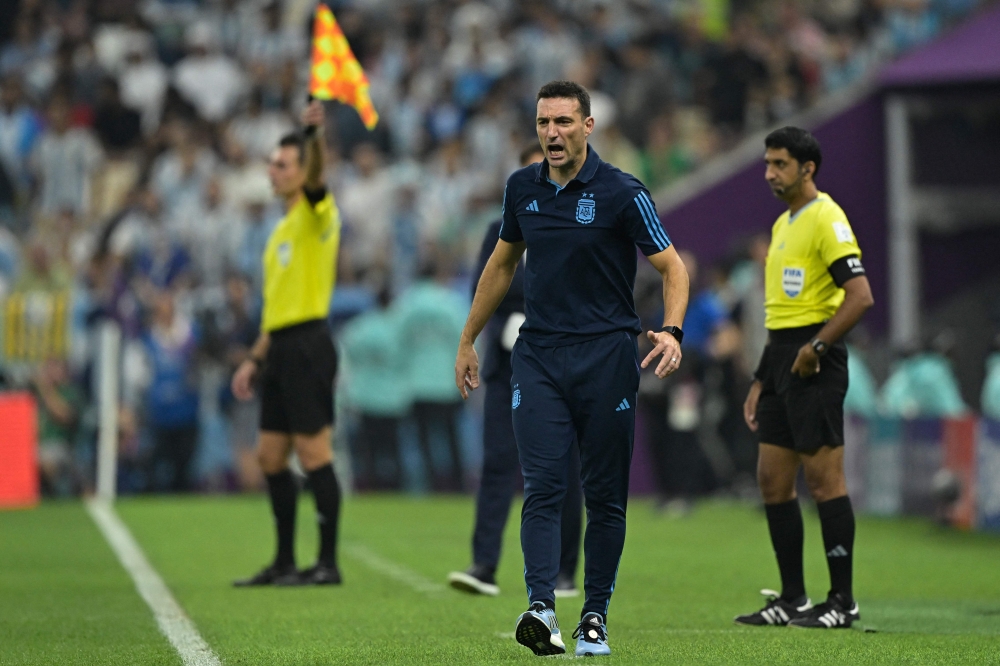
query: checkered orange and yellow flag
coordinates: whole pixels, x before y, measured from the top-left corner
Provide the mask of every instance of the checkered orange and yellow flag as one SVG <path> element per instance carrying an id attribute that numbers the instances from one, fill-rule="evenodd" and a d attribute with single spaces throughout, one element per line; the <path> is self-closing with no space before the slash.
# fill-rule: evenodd
<path id="1" fill-rule="evenodd" d="M 324 4 L 319 4 L 316 11 L 312 49 L 312 59 L 309 92 L 317 100 L 336 100 L 354 107 L 365 125 L 371 131 L 378 123 L 378 114 L 371 101 L 368 79 L 350 47 L 331 10 Z"/>

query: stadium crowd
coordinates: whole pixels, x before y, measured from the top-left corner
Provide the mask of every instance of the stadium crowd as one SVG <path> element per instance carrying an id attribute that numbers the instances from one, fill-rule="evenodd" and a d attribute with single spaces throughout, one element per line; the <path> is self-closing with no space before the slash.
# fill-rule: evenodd
<path id="1" fill-rule="evenodd" d="M 258 332 L 262 247 L 281 212 L 270 193 L 265 159 L 306 101 L 311 0 L 12 0 L 0 6 L 0 299 L 4 304 L 2 373 L 8 387 L 30 386 L 38 396 L 44 489 L 51 494 L 76 493 L 91 487 L 96 421 L 95 329 L 100 321 L 113 319 L 124 333 L 120 484 L 124 491 L 253 488 L 261 483 L 252 453 L 257 407 L 233 400 L 227 380 Z M 499 213 L 503 183 L 532 132 L 535 90 L 550 79 L 571 78 L 591 89 L 597 128 L 591 143 L 605 160 L 640 177 L 655 193 L 751 133 L 789 117 L 818 99 L 863 79 L 888 58 L 925 42 L 975 7 L 977 0 L 595 0 L 571 1 L 357 0 L 329 3 L 368 76 L 381 123 L 369 133 L 349 106 L 330 105 L 328 176 L 345 224 L 332 315 L 344 358 L 342 394 L 359 488 L 406 488 L 401 450 L 410 430 L 426 471 L 425 487 L 447 491 L 470 487 L 466 419 L 453 385 L 452 362 L 469 295 L 468 275 L 485 228 Z M 736 478 L 752 479 L 754 447 L 739 415 L 746 384 L 762 345 L 761 238 L 752 238 L 738 257 L 701 271 L 687 324 L 685 373 L 664 386 L 643 381 L 640 399 L 664 498 L 697 494 Z M 939 361 L 913 369 L 910 385 L 894 374 L 883 390 L 883 404 L 912 414 L 914 386 L 949 369 Z M 1000 412 L 1000 361 L 994 359 L 982 410 Z M 655 299 L 640 274 L 636 299 L 644 319 L 655 319 Z M 862 396 L 856 404 L 867 411 L 878 401 Z"/>

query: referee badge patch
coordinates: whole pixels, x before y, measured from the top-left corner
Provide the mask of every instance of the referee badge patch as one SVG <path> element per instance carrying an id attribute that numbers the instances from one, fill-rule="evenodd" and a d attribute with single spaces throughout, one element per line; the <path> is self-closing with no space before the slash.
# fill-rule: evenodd
<path id="1" fill-rule="evenodd" d="M 280 264 L 284 267 L 290 263 L 291 255 L 291 243 L 287 241 L 280 243 L 277 249 L 277 257 Z"/>
<path id="2" fill-rule="evenodd" d="M 851 229 L 845 222 L 838 222 L 833 222 L 832 226 L 837 240 L 842 243 L 851 243 L 854 239 Z"/>
<path id="3" fill-rule="evenodd" d="M 582 224 L 589 224 L 593 222 L 595 218 L 595 202 L 593 198 L 593 193 L 584 193 L 582 197 L 578 202 L 576 213 L 576 221 Z"/>
<path id="4" fill-rule="evenodd" d="M 797 297 L 801 292 L 803 288 L 805 280 L 805 268 L 786 267 L 783 269 L 782 286 L 786 295 L 792 298 Z"/>

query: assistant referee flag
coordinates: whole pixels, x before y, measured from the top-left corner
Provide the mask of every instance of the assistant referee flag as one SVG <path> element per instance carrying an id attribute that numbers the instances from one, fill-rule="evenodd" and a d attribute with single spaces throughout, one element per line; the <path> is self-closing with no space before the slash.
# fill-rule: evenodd
<path id="1" fill-rule="evenodd" d="M 319 4 L 316 11 L 312 47 L 312 59 L 309 88 L 309 93 L 317 100 L 336 100 L 354 107 L 368 130 L 374 129 L 379 117 L 371 100 L 369 82 L 360 64 L 353 53 L 331 10 L 324 4 Z"/>

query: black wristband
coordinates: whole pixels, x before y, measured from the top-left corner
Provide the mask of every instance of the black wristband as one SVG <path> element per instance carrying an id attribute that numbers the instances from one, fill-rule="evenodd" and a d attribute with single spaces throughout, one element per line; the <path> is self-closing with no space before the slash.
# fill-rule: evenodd
<path id="1" fill-rule="evenodd" d="M 308 125 L 303 129 L 303 134 L 307 139 L 311 139 L 316 136 L 318 130 L 318 126 L 314 125 Z"/>
<path id="2" fill-rule="evenodd" d="M 679 327 L 675 326 L 665 326 L 660 329 L 660 332 L 667 332 L 675 338 L 680 345 L 683 340 L 684 334 L 683 330 Z"/>

